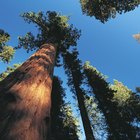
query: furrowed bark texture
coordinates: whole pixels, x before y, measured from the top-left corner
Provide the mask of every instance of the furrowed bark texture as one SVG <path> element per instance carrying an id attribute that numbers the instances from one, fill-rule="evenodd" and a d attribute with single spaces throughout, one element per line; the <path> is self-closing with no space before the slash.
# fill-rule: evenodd
<path id="1" fill-rule="evenodd" d="M 49 134 L 50 116 L 51 100 L 52 80 L 56 54 L 56 48 L 51 44 L 45 44 L 34 54 L 21 66 L 13 73 L 12 73 L 5 79 L 0 83 L 0 140 L 49 140 Z"/>

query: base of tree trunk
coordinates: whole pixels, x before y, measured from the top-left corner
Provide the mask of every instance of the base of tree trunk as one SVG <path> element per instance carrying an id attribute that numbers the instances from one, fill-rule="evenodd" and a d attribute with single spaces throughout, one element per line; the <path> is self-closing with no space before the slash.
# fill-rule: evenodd
<path id="1" fill-rule="evenodd" d="M 49 44 L 43 44 L 41 48 L 24 63 L 14 72 L 12 73 L 5 79 L 0 83 L 0 140 L 49 140 L 49 133 L 50 117 L 51 99 L 52 81 L 54 65 L 55 63 L 56 49 L 53 45 Z"/>

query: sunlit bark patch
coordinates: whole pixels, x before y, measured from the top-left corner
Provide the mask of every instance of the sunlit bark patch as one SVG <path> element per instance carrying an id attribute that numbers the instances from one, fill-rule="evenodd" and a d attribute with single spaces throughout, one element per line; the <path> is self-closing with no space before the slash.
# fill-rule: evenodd
<path id="1" fill-rule="evenodd" d="M 11 74 L 5 79 L 0 83 L 0 140 L 46 140 L 47 138 L 46 134 L 49 130 L 50 116 L 51 101 L 52 79 L 53 71 L 55 60 L 56 49 L 53 45 L 45 44 L 34 54 L 24 63 L 13 73 Z"/>

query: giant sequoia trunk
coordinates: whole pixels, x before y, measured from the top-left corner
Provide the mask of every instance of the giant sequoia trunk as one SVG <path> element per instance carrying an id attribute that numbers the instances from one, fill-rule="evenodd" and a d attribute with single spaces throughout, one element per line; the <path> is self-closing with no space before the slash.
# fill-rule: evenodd
<path id="1" fill-rule="evenodd" d="M 12 73 L 5 79 L 0 83 L 0 140 L 49 140 L 49 131 L 50 115 L 51 101 L 52 79 L 56 53 L 56 47 L 51 44 L 45 44 L 34 54 L 13 73 Z"/>

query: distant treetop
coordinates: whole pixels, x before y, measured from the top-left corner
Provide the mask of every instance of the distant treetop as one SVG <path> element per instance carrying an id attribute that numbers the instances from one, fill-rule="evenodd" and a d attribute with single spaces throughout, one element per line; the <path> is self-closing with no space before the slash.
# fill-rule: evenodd
<path id="1" fill-rule="evenodd" d="M 124 13 L 128 12 L 135 9 L 136 6 L 137 8 L 140 3 L 140 0 L 80 0 L 81 6 L 82 8 L 82 12 L 88 16 L 93 17 L 91 16 L 95 16 L 95 18 L 99 20 L 103 23 L 104 23 L 109 20 L 107 19 L 114 18 L 115 18 L 117 13 L 121 14 Z"/>
<path id="2" fill-rule="evenodd" d="M 4 30 L 0 29 L 0 61 L 7 62 L 9 62 L 12 58 L 14 54 L 14 50 L 13 47 L 6 45 L 6 42 L 9 41 L 10 37 L 10 35 L 6 32 Z"/>

